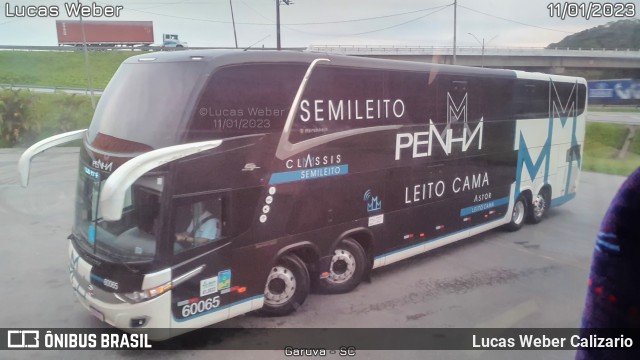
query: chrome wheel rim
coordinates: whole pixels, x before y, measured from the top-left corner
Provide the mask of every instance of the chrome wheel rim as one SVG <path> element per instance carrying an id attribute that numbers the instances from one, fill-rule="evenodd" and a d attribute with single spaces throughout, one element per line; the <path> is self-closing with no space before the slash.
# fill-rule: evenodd
<path id="1" fill-rule="evenodd" d="M 281 305 L 291 299 L 295 293 L 296 285 L 295 275 L 288 269 L 281 266 L 277 266 L 272 269 L 269 275 L 265 289 L 265 303 L 266 303 L 272 306 L 277 305 Z"/>
<path id="2" fill-rule="evenodd" d="M 522 201 L 517 201 L 514 206 L 512 214 L 512 222 L 515 224 L 519 224 L 523 222 L 525 210 L 524 212 L 524 208 L 525 209 L 524 205 Z"/>
<path id="3" fill-rule="evenodd" d="M 348 251 L 344 249 L 336 249 L 332 258 L 330 267 L 329 271 L 329 275 L 326 279 L 330 282 L 335 283 L 343 283 L 351 279 L 356 269 L 356 262 L 354 256 Z"/>
<path id="4" fill-rule="evenodd" d="M 544 197 L 540 194 L 538 194 L 534 200 L 533 203 L 533 210 L 535 217 L 539 218 L 543 216 L 546 206 L 546 202 Z"/>

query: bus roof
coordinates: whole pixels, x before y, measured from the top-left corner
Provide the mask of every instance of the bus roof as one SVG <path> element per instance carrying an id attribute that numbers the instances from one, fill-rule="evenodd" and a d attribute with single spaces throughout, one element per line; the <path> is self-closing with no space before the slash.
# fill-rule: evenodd
<path id="1" fill-rule="evenodd" d="M 158 52 L 135 56 L 128 59 L 123 63 L 153 63 L 203 61 L 211 64 L 213 68 L 229 65 L 236 65 L 246 63 L 266 63 L 270 62 L 291 63 L 302 63 L 309 64 L 319 57 L 331 59 L 331 66 L 338 66 L 394 70 L 415 71 L 440 71 L 452 74 L 462 74 L 467 75 L 480 74 L 498 76 L 514 77 L 514 72 L 510 70 L 482 68 L 443 64 L 439 64 L 400 60 L 393 60 L 329 54 L 314 52 L 281 51 L 269 50 L 252 50 L 248 51 L 238 50 L 197 50 Z"/>

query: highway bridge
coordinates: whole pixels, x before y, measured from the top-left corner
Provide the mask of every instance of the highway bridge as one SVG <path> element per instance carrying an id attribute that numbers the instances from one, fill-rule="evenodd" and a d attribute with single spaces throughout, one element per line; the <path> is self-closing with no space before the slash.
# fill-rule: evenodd
<path id="1" fill-rule="evenodd" d="M 456 64 L 460 65 L 515 69 L 548 73 L 561 74 L 565 73 L 566 69 L 625 69 L 629 78 L 640 78 L 640 51 L 628 49 L 554 49 L 518 47 L 503 48 L 472 46 L 461 46 L 456 48 Z M 312 45 L 306 48 L 288 48 L 283 50 L 323 52 L 338 54 L 445 64 L 453 64 L 453 47 L 417 46 L 389 46 L 337 45 Z M 83 47 L 61 46 L 6 46 L 0 45 L 0 51 L 82 51 Z M 99 47 L 94 48 L 88 47 L 92 51 L 156 51 L 179 50 L 174 48 L 150 47 L 115 47 L 111 48 Z M 216 47 L 192 47 L 189 49 L 232 49 Z M 274 50 L 269 48 L 256 48 L 252 51 L 269 50 Z"/>
<path id="2" fill-rule="evenodd" d="M 456 65 L 479 66 L 498 68 L 519 69 L 529 71 L 538 71 L 548 73 L 563 74 L 567 68 L 577 69 L 624 69 L 637 72 L 636 76 L 631 75 L 628 77 L 640 77 L 640 51 L 625 49 L 556 49 L 534 48 L 484 48 L 476 47 L 456 47 Z M 446 64 L 453 64 L 453 47 L 407 46 L 386 46 L 312 45 L 306 50 L 311 51 L 380 58 Z"/>

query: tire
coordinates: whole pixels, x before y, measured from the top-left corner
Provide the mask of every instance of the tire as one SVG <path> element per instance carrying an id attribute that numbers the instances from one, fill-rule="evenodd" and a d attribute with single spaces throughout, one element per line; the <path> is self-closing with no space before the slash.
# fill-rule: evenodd
<path id="1" fill-rule="evenodd" d="M 264 305 L 260 313 L 271 316 L 282 316 L 290 314 L 303 304 L 310 290 L 310 278 L 309 273 L 305 264 L 299 257 L 293 254 L 288 254 L 281 257 L 270 272 L 266 283 L 264 292 L 265 296 Z"/>
<path id="2" fill-rule="evenodd" d="M 365 275 L 367 264 L 366 255 L 364 250 L 360 244 L 351 238 L 344 238 L 338 245 L 334 251 L 329 270 L 329 276 L 321 279 L 317 278 L 314 285 L 319 292 L 331 294 L 345 293 L 350 291 L 357 287 Z"/>
<path id="3" fill-rule="evenodd" d="M 526 200 L 523 195 L 520 195 L 514 204 L 511 220 L 505 227 L 506 230 L 512 232 L 519 230 L 524 224 L 527 213 L 527 207 Z"/>
<path id="4" fill-rule="evenodd" d="M 533 198 L 531 205 L 529 207 L 527 221 L 532 224 L 536 224 L 541 222 L 546 214 L 550 206 L 550 201 L 548 193 L 545 189 L 542 189 L 537 196 Z"/>

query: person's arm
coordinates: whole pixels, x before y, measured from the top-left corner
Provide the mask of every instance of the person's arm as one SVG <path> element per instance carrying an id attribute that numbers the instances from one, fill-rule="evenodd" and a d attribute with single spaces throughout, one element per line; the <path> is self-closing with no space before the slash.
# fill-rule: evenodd
<path id="1" fill-rule="evenodd" d="M 188 242 L 188 238 L 190 238 L 189 234 L 187 232 L 183 232 L 181 233 L 177 233 L 176 236 L 176 240 L 179 242 Z"/>
<path id="2" fill-rule="evenodd" d="M 185 232 L 177 233 L 176 234 L 176 241 L 180 242 L 189 243 L 193 242 L 193 238 L 189 234 L 192 232 L 193 228 L 193 220 L 189 225 Z"/>
<path id="3" fill-rule="evenodd" d="M 198 237 L 193 240 L 194 243 L 198 245 L 206 243 L 210 241 L 215 240 L 219 237 L 219 220 L 216 218 L 211 218 L 201 225 L 198 232 Z"/>

